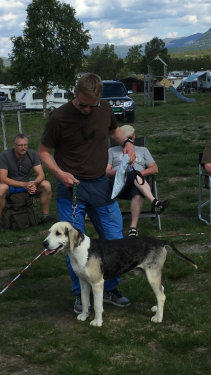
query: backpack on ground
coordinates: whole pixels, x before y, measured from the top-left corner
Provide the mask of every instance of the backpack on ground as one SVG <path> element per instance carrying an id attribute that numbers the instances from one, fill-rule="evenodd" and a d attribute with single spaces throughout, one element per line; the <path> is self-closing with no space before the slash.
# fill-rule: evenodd
<path id="1" fill-rule="evenodd" d="M 6 229 L 12 229 L 14 230 L 27 228 L 33 226 L 37 224 L 36 214 L 34 208 L 33 203 L 28 192 L 21 192 L 13 194 L 7 199 L 5 207 L 2 213 L 2 217 L 3 227 Z"/>

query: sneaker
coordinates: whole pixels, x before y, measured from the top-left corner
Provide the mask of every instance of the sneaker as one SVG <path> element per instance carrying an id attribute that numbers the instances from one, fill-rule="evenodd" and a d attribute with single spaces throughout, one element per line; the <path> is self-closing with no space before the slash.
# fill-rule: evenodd
<path id="1" fill-rule="evenodd" d="M 169 206 L 170 202 L 168 200 L 162 201 L 160 201 L 156 199 L 154 199 L 154 202 L 153 200 L 152 205 L 151 212 L 154 213 L 158 214 L 158 215 L 165 211 L 166 207 Z"/>
<path id="2" fill-rule="evenodd" d="M 129 229 L 128 236 L 138 236 L 138 233 L 136 228 L 134 227 L 132 227 Z"/>
<path id="3" fill-rule="evenodd" d="M 113 305 L 121 307 L 130 306 L 131 304 L 130 300 L 123 296 L 121 294 L 117 289 L 114 289 L 110 291 L 104 291 L 103 294 L 103 302 L 113 304 Z"/>
<path id="4" fill-rule="evenodd" d="M 81 314 L 82 312 L 82 307 L 81 294 L 77 295 L 76 294 L 76 298 L 74 306 L 74 312 L 78 314 Z M 90 305 L 89 307 L 89 313 L 90 311 Z"/>
<path id="5" fill-rule="evenodd" d="M 53 223 L 51 224 L 59 222 L 58 221 L 57 219 L 53 218 L 48 215 L 47 217 L 43 218 L 41 216 L 41 219 L 39 223 L 38 224 L 40 225 L 48 223 Z"/>
<path id="6" fill-rule="evenodd" d="M 0 224 L 0 232 L 5 232 L 5 231 L 1 223 Z"/>
<path id="7" fill-rule="evenodd" d="M 82 313 L 82 307 L 81 294 L 77 295 L 76 294 L 76 298 L 74 306 L 74 312 L 78 314 Z"/>

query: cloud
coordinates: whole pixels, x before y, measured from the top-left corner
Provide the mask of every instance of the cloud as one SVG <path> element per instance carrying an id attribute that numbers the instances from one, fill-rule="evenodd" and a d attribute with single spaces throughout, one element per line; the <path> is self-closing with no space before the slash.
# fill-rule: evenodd
<path id="1" fill-rule="evenodd" d="M 162 37 L 163 39 L 166 38 L 177 38 L 178 34 L 178 32 L 170 32 L 168 33 Z"/>
<path id="2" fill-rule="evenodd" d="M 89 30 L 92 38 L 91 43 L 111 43 L 116 45 L 123 44 L 131 45 L 144 43 L 149 41 L 156 36 L 160 38 L 174 38 L 186 36 L 200 32 L 205 32 L 210 28 L 211 18 L 211 0 L 177 0 L 159 0 L 161 1 L 153 0 L 108 0 L 104 1 L 100 0 L 58 0 L 68 4 L 74 8 L 76 12 L 75 17 L 84 23 L 84 27 Z M 0 0 L 0 34 L 1 38 L 6 38 L 4 43 L 1 46 L 6 53 L 11 52 L 11 44 L 8 39 L 13 36 L 21 36 L 27 15 L 26 10 L 28 5 L 33 0 Z"/>
<path id="3" fill-rule="evenodd" d="M 7 57 L 8 53 L 8 49 L 9 49 L 9 53 L 12 47 L 12 44 L 10 40 L 10 38 L 2 37 L 0 39 L 0 56 L 3 57 Z"/>

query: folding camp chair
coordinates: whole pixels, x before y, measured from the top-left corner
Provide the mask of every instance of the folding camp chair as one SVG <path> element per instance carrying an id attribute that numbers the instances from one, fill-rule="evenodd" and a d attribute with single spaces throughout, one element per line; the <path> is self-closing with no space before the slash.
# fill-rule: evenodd
<path id="1" fill-rule="evenodd" d="M 161 230 L 161 222 L 160 215 L 151 213 L 151 211 L 149 210 L 142 210 L 140 216 L 138 217 L 142 219 L 145 218 L 149 218 L 156 219 L 157 227 L 158 230 Z M 158 198 L 157 185 L 156 178 L 156 174 L 149 176 L 146 179 L 150 186 L 151 186 L 151 190 L 153 195 L 157 200 Z M 135 139 L 135 146 L 138 146 L 147 147 L 147 142 L 146 137 L 138 137 L 136 138 Z M 121 212 L 123 219 L 131 219 L 131 215 L 130 211 L 121 211 Z M 118 145 L 115 142 L 111 141 L 110 141 L 109 147 L 113 147 Z M 128 200 L 130 200 L 129 197 Z"/>
<path id="2" fill-rule="evenodd" d="M 198 218 L 203 221 L 208 225 L 211 225 L 211 188 L 210 190 L 211 184 L 211 177 L 207 174 L 206 173 L 203 168 L 203 164 L 201 164 L 203 153 L 199 153 L 199 189 L 198 208 Z M 202 218 L 202 208 L 209 204 L 209 221 L 204 218 Z M 202 203 L 202 195 L 203 189 L 207 189 L 209 192 L 209 200 L 205 201 L 207 202 Z M 203 176 L 205 180 L 205 185 L 203 182 Z"/>

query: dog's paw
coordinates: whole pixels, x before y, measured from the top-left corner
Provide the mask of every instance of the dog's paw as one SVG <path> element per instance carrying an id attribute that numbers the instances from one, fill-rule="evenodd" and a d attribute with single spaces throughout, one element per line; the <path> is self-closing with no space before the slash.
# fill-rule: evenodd
<path id="1" fill-rule="evenodd" d="M 89 313 L 82 313 L 78 315 L 77 318 L 79 320 L 84 321 L 88 318 L 86 317 L 89 317 Z"/>
<path id="2" fill-rule="evenodd" d="M 157 305 L 156 305 L 152 307 L 151 310 L 153 312 L 157 312 Z"/>
<path id="3" fill-rule="evenodd" d="M 151 320 L 152 322 L 157 323 L 161 323 L 162 322 L 162 318 L 160 318 L 156 315 L 152 317 Z"/>
<path id="4" fill-rule="evenodd" d="M 94 320 L 90 322 L 90 325 L 98 327 L 101 327 L 102 326 L 102 322 L 104 321 L 99 321 L 95 319 Z"/>

